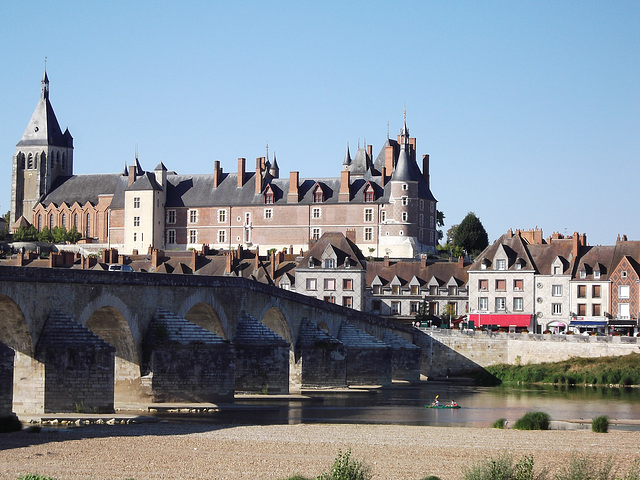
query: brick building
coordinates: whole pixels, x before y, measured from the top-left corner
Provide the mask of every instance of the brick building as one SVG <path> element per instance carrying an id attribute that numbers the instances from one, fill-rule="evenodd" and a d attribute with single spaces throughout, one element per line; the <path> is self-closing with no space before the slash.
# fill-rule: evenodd
<path id="1" fill-rule="evenodd" d="M 256 158 L 255 169 L 248 169 L 246 158 L 238 158 L 236 172 L 225 172 L 219 161 L 214 162 L 212 173 L 183 175 L 169 170 L 160 162 L 153 171 L 145 171 L 137 160 L 120 174 L 73 175 L 73 140 L 68 130 L 62 132 L 49 101 L 49 81 L 45 71 L 42 81 L 41 97 L 13 158 L 11 205 L 11 228 L 26 220 L 38 229 L 62 226 L 68 230 L 75 226 L 87 241 L 116 247 L 125 253 L 148 251 L 150 247 L 171 250 L 183 250 L 204 245 L 214 248 L 228 248 L 238 245 L 299 252 L 327 231 L 346 233 L 347 229 L 355 231 L 355 242 L 365 254 L 408 258 L 434 250 L 437 241 L 436 226 L 436 201 L 429 186 L 429 155 L 422 156 L 422 171 L 416 160 L 416 139 L 411 137 L 405 120 L 397 140 L 388 138 L 375 158 L 371 144 L 358 148 L 353 159 L 348 146 L 339 176 L 331 178 L 302 178 L 298 171 L 292 171 L 287 178 L 281 178 L 276 156 Z"/>

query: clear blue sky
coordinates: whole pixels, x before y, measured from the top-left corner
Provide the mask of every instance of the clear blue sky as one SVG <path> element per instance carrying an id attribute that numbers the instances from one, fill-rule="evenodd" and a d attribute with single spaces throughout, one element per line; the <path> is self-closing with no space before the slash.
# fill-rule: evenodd
<path id="1" fill-rule="evenodd" d="M 543 228 L 544 234 L 585 232 L 590 244 L 612 244 L 619 232 L 640 241 L 637 174 L 640 157 L 640 1 L 453 2 L 277 2 L 63 2 L 2 2 L 0 121 L 0 157 L 4 165 L 0 179 L 0 210 L 9 210 L 11 158 L 38 101 L 45 56 L 50 83 L 50 98 L 62 128 L 68 127 L 75 140 L 75 174 L 118 172 L 133 161 L 136 148 L 143 168 L 151 170 L 160 162 L 179 173 L 211 173 L 214 160 L 220 160 L 225 171 L 235 171 L 240 156 L 253 168 L 255 158 L 275 151 L 283 176 L 296 169 L 302 177 L 338 177 L 348 142 L 352 152 L 367 139 L 376 155 L 386 138 L 387 122 L 393 137 L 400 131 L 405 104 L 410 133 L 417 138 L 418 155 L 431 155 L 431 187 L 449 226 L 473 211 L 480 217 L 492 241 L 509 228 Z"/>

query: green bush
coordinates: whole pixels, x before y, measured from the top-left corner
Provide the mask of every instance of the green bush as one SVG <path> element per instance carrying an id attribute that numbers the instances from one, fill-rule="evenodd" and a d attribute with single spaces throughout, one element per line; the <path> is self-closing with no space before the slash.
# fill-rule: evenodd
<path id="1" fill-rule="evenodd" d="M 29 473 L 25 475 L 18 477 L 18 480 L 55 480 L 57 479 L 51 477 Z"/>
<path id="2" fill-rule="evenodd" d="M 600 416 L 592 419 L 592 431 L 598 433 L 608 433 L 609 421 L 607 416 Z"/>
<path id="3" fill-rule="evenodd" d="M 368 466 L 357 460 L 351 460 L 351 451 L 349 448 L 345 453 L 339 452 L 330 471 L 319 476 L 317 480 L 369 480 L 371 477 Z"/>
<path id="4" fill-rule="evenodd" d="M 526 456 L 515 464 L 511 455 L 505 453 L 498 456 L 498 459 L 487 459 L 464 470 L 464 480 L 542 480 L 546 479 L 548 475 L 546 469 L 535 474 L 533 469 L 534 461 L 532 456 Z"/>
<path id="5" fill-rule="evenodd" d="M 549 430 L 550 417 L 547 413 L 543 412 L 527 412 L 525 415 L 516 421 L 513 427 L 514 429 L 525 430 Z"/>
<path id="6" fill-rule="evenodd" d="M 422 480 L 440 480 L 439 477 L 431 475 L 432 476 L 428 476 L 421 479 Z"/>
<path id="7" fill-rule="evenodd" d="M 504 429 L 507 421 L 505 418 L 501 418 L 497 420 L 492 424 L 492 428 L 503 429 Z"/>
<path id="8" fill-rule="evenodd" d="M 613 464 L 611 457 L 602 460 L 591 457 L 586 455 L 574 455 L 569 459 L 569 463 L 561 465 L 555 476 L 555 480 L 613 480 L 617 477 L 614 475 Z"/>
<path id="9" fill-rule="evenodd" d="M 22 430 L 22 424 L 18 418 L 15 414 L 10 414 L 6 415 L 0 415 L 0 433 L 6 433 L 20 431 Z"/>

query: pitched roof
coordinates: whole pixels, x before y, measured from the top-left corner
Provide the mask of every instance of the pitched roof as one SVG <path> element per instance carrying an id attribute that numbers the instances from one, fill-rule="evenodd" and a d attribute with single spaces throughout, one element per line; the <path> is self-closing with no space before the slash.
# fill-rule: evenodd
<path id="1" fill-rule="evenodd" d="M 311 258 L 318 259 L 322 258 L 324 251 L 330 246 L 335 251 L 337 259 L 337 268 L 344 267 L 347 258 L 351 261 L 350 267 L 361 268 L 365 268 L 366 262 L 362 253 L 356 245 L 339 232 L 325 232 L 318 240 L 306 253 L 300 263 L 303 268 L 308 266 Z M 352 264 L 356 261 L 357 265 Z"/>

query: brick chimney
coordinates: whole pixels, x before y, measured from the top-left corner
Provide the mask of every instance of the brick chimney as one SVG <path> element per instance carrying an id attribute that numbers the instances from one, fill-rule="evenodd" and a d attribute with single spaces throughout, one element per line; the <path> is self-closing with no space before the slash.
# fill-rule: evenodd
<path id="1" fill-rule="evenodd" d="M 393 172 L 394 149 L 395 148 L 391 145 L 385 147 L 385 164 L 384 164 L 386 171 L 389 176 L 391 176 Z"/>
<path id="2" fill-rule="evenodd" d="M 421 256 L 420 254 L 420 264 L 421 268 L 425 268 L 427 264 L 427 256 L 426 254 L 422 254 Z"/>
<path id="3" fill-rule="evenodd" d="M 390 260 L 388 255 L 385 255 L 384 257 L 384 261 L 383 265 L 385 268 L 390 266 Z"/>
<path id="4" fill-rule="evenodd" d="M 580 237 L 578 233 L 579 232 L 574 232 L 572 239 L 572 253 L 575 259 L 576 258 L 577 258 L 579 251 L 580 243 Z"/>
<path id="5" fill-rule="evenodd" d="M 429 155 L 424 153 L 423 158 L 423 166 L 422 170 L 423 176 L 427 184 L 427 186 L 430 186 L 430 172 L 429 174 L 430 162 Z"/>
<path id="6" fill-rule="evenodd" d="M 339 202 L 349 202 L 350 198 L 350 170 L 341 170 L 340 184 L 339 197 Z"/>
<path id="7" fill-rule="evenodd" d="M 373 158 L 373 156 L 372 145 L 368 144 L 370 145 L 366 145 L 366 149 L 368 157 L 368 158 L 372 160 Z"/>
<path id="8" fill-rule="evenodd" d="M 352 229 L 347 228 L 346 230 L 346 234 L 345 235 L 348 240 L 355 244 L 356 242 L 356 231 L 354 228 Z"/>
<path id="9" fill-rule="evenodd" d="M 232 272 L 233 262 L 233 251 L 230 251 L 225 253 L 225 274 L 229 274 Z"/>
<path id="10" fill-rule="evenodd" d="M 136 167 L 134 166 L 129 166 L 128 173 L 128 186 L 130 186 L 135 182 L 136 178 Z"/>
<path id="11" fill-rule="evenodd" d="M 197 264 L 198 252 L 194 248 L 191 252 L 191 265 L 193 273 L 195 273 L 197 269 Z"/>
<path id="12" fill-rule="evenodd" d="M 383 166 L 381 168 L 381 185 L 383 188 L 386 184 L 386 179 L 387 181 L 386 174 L 386 168 L 387 167 Z"/>
<path id="13" fill-rule="evenodd" d="M 299 199 L 298 183 L 299 179 L 299 172 L 295 171 L 290 172 L 289 189 L 287 196 L 287 203 L 298 203 Z"/>
<path id="14" fill-rule="evenodd" d="M 221 167 L 220 166 L 220 162 L 221 161 L 218 160 L 214 161 L 214 178 L 213 180 L 214 184 L 214 188 L 217 188 L 222 180 L 222 174 L 223 172 Z"/>
<path id="15" fill-rule="evenodd" d="M 457 265 L 459 268 L 463 268 L 464 264 L 464 261 L 462 256 L 459 256 L 458 258 Z"/>
<path id="16" fill-rule="evenodd" d="M 238 157 L 238 172 L 237 183 L 237 187 L 240 188 L 242 187 L 244 183 L 245 169 L 245 158 L 240 157 L 239 159 Z"/>
<path id="17" fill-rule="evenodd" d="M 275 264 L 276 260 L 276 256 L 274 251 L 271 251 L 269 255 L 269 274 L 272 280 L 274 280 L 275 272 L 276 269 Z"/>
<path id="18" fill-rule="evenodd" d="M 24 255 L 22 251 L 19 251 L 17 255 L 17 266 L 24 266 Z"/>
<path id="19" fill-rule="evenodd" d="M 264 157 L 258 157 L 256 160 L 255 182 L 255 194 L 260 194 L 262 191 L 262 178 L 263 168 L 265 160 Z"/>

